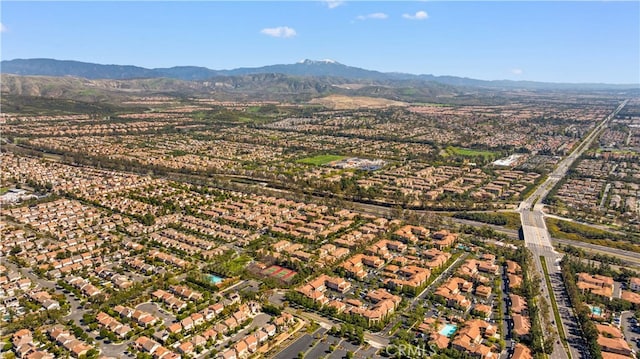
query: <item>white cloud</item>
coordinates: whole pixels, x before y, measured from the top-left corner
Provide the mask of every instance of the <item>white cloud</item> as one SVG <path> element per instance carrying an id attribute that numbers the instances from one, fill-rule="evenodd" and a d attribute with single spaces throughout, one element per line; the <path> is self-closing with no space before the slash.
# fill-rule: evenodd
<path id="1" fill-rule="evenodd" d="M 285 26 L 281 26 L 279 27 L 269 28 L 265 28 L 260 31 L 262 34 L 274 37 L 285 38 L 289 38 L 293 37 L 297 35 L 295 29 Z"/>
<path id="2" fill-rule="evenodd" d="M 381 20 L 389 18 L 387 14 L 378 12 L 379 13 L 373 13 L 365 15 L 360 15 L 356 17 L 357 20 L 361 20 L 374 19 Z"/>
<path id="3" fill-rule="evenodd" d="M 7 31 L 8 30 L 6 26 L 4 24 L 0 23 L 0 33 L 3 33 Z"/>
<path id="4" fill-rule="evenodd" d="M 424 20 L 428 18 L 428 16 L 427 12 L 423 11 L 418 11 L 414 14 L 403 14 L 402 17 L 406 19 L 415 20 Z"/>
<path id="5" fill-rule="evenodd" d="M 522 69 L 518 68 L 513 68 L 515 69 L 511 69 L 510 72 L 515 75 L 521 75 L 525 72 Z"/>
<path id="6" fill-rule="evenodd" d="M 322 0 L 323 3 L 327 5 L 329 9 L 333 9 L 340 6 L 344 4 L 344 1 L 340 0 Z"/>

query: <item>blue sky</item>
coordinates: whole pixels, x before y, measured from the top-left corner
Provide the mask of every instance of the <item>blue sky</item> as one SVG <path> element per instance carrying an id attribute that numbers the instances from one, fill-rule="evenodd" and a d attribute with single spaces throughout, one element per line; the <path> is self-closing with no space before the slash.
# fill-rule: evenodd
<path id="1" fill-rule="evenodd" d="M 3 60 L 18 58 L 45 58 L 67 59 L 108 64 L 128 64 L 147 67 L 169 67 L 179 65 L 195 65 L 218 69 L 260 66 L 281 63 L 291 63 L 304 59 L 332 59 L 348 65 L 388 72 L 463 76 L 481 79 L 504 79 L 566 82 L 640 83 L 640 1 L 504 2 L 468 2 L 446 1 L 407 2 L 389 1 L 368 2 L 358 1 L 219 2 L 215 1 L 183 2 L 50 2 L 3 1 L 1 5 L 1 56 Z"/>

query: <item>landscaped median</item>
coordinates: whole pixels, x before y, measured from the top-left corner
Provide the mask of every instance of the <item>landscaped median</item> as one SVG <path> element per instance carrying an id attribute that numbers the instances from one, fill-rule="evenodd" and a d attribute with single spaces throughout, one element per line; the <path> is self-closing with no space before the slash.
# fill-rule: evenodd
<path id="1" fill-rule="evenodd" d="M 556 324 L 560 338 L 567 354 L 571 359 L 571 354 L 568 346 L 563 326 L 561 320 L 558 307 L 556 301 L 554 293 L 552 287 L 546 263 L 546 260 L 544 256 L 540 256 L 541 263 L 544 273 L 546 284 L 548 289 L 549 295 L 553 310 Z"/>

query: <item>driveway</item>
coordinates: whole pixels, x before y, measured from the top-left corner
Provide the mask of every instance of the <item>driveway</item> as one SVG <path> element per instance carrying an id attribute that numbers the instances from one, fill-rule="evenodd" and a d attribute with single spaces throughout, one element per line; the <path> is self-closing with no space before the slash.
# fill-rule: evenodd
<path id="1" fill-rule="evenodd" d="M 621 289 L 622 284 L 620 282 L 614 281 L 614 287 L 613 294 L 613 298 L 621 298 L 621 293 L 622 287 Z"/>

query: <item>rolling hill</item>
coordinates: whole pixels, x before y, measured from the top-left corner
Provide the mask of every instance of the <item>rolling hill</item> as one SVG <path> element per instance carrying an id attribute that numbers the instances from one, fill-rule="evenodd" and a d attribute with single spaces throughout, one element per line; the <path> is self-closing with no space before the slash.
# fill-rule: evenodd
<path id="1" fill-rule="evenodd" d="M 228 70 L 214 70 L 203 67 L 191 66 L 182 66 L 167 68 L 159 68 L 149 69 L 141 67 L 126 65 L 107 65 L 65 60 L 43 59 L 13 59 L 0 62 L 0 73 L 32 76 L 79 77 L 90 79 L 113 79 L 117 80 L 134 79 L 167 78 L 189 81 L 203 81 L 222 76 L 230 77 L 263 74 L 279 74 L 300 77 L 329 77 L 362 82 L 394 84 L 398 81 L 413 81 L 414 85 L 432 82 L 453 86 L 498 89 L 568 89 L 581 90 L 624 89 L 637 89 L 639 84 L 569 84 L 503 80 L 489 81 L 452 76 L 417 75 L 402 73 L 384 73 L 346 65 L 330 60 L 306 60 L 293 64 L 281 64 L 252 68 L 240 68 Z"/>

